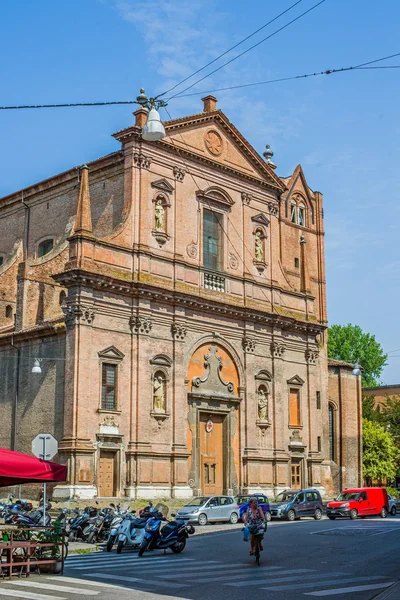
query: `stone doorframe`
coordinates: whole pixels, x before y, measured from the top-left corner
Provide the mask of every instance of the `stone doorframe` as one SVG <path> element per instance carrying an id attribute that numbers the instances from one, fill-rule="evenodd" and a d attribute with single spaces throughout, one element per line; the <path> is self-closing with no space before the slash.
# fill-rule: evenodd
<path id="1" fill-rule="evenodd" d="M 189 472 L 189 484 L 193 491 L 194 496 L 201 495 L 200 450 L 200 438 L 198 434 L 200 426 L 200 414 L 215 415 L 223 416 L 223 462 L 224 466 L 223 481 L 223 493 L 229 495 L 235 495 L 239 493 L 240 487 L 240 482 L 235 468 L 233 447 L 232 442 L 234 436 L 239 430 L 239 408 L 241 399 L 236 397 L 226 396 L 227 397 L 188 393 L 188 422 L 192 435 L 192 449 L 188 448 L 191 453 L 191 464 Z M 240 441 L 239 443 L 239 454 L 240 452 Z"/>
<path id="2" fill-rule="evenodd" d="M 122 435 L 117 435 L 97 434 L 97 451 L 95 457 L 95 478 L 97 490 L 97 495 L 99 495 L 100 489 L 100 461 L 101 451 L 113 452 L 115 455 L 114 461 L 115 473 L 115 497 L 120 497 L 124 495 L 123 493 L 125 486 L 125 474 L 122 469 L 124 451 L 125 447 L 122 443 Z"/>

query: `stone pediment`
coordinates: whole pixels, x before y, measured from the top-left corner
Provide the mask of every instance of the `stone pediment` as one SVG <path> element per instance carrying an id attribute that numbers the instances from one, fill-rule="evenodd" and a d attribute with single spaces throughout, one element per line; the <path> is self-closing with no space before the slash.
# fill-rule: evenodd
<path id="1" fill-rule="evenodd" d="M 288 384 L 298 385 L 302 385 L 306 382 L 304 380 L 297 375 L 295 375 L 295 376 L 288 380 L 287 381 Z"/>
<path id="2" fill-rule="evenodd" d="M 169 182 L 169 181 L 165 179 L 161 179 L 151 183 L 151 187 L 152 187 L 161 191 L 168 193 L 168 194 L 172 192 L 174 188 Z"/>
<path id="3" fill-rule="evenodd" d="M 270 222 L 270 221 L 266 215 L 262 213 L 259 213 L 251 218 L 252 221 L 258 224 L 268 227 Z"/>
<path id="4" fill-rule="evenodd" d="M 192 380 L 192 393 L 196 393 L 214 396 L 234 396 L 234 386 L 233 382 L 227 382 L 223 380 L 221 373 L 223 368 L 222 357 L 217 355 L 218 349 L 215 344 L 211 344 L 209 348 L 209 353 L 204 355 L 204 360 L 205 374 L 200 377 L 194 377 Z"/>
<path id="5" fill-rule="evenodd" d="M 99 357 L 104 358 L 117 360 L 121 360 L 123 359 L 125 355 L 114 346 L 111 346 L 103 350 L 98 353 Z"/>
<path id="6" fill-rule="evenodd" d="M 230 169 L 247 176 L 263 180 L 276 189 L 282 190 L 286 187 L 255 150 L 231 123 L 221 111 L 216 111 L 212 113 L 203 113 L 182 119 L 164 122 L 168 136 L 162 143 L 170 144 L 177 148 L 197 155 L 202 158 L 219 164 L 226 169 Z"/>

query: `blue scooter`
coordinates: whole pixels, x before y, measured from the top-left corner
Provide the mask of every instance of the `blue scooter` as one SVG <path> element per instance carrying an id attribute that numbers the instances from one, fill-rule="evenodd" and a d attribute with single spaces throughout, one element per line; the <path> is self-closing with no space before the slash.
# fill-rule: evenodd
<path id="1" fill-rule="evenodd" d="M 186 545 L 186 541 L 190 534 L 194 534 L 195 530 L 193 526 L 186 523 L 184 520 L 170 521 L 161 528 L 161 523 L 168 520 L 159 511 L 155 511 L 153 517 L 149 519 L 145 527 L 145 531 L 144 538 L 141 544 L 138 554 L 141 557 L 146 550 L 161 549 L 165 551 L 169 548 L 175 553 L 179 553 L 183 551 Z M 176 515 L 170 515 L 174 517 Z"/>

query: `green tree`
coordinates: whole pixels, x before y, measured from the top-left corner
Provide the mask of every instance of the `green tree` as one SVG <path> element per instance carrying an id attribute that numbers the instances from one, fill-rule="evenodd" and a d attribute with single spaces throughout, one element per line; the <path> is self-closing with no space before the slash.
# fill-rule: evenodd
<path id="1" fill-rule="evenodd" d="M 375 336 L 363 332 L 360 326 L 348 324 L 349 325 L 334 325 L 329 328 L 328 335 L 328 356 L 334 359 L 346 361 L 354 363 L 357 359 L 363 369 L 362 376 L 362 383 L 364 387 L 369 387 L 379 385 L 379 378 L 387 361 L 388 355 L 384 353 L 382 346 L 376 341 Z"/>
<path id="2" fill-rule="evenodd" d="M 397 445 L 400 446 L 400 395 L 396 395 L 392 396 L 387 396 L 385 401 L 380 404 L 379 419 L 385 428 L 392 436 Z"/>
<path id="3" fill-rule="evenodd" d="M 400 458 L 400 453 L 390 433 L 385 431 L 384 427 L 379 424 L 363 419 L 363 470 L 364 476 L 369 485 L 375 480 L 382 481 L 393 480 L 397 474 L 398 462 Z"/>
<path id="4" fill-rule="evenodd" d="M 375 408 L 375 396 L 364 396 L 362 402 L 362 414 L 363 418 L 373 422 L 381 422 L 381 415 L 380 410 Z"/>

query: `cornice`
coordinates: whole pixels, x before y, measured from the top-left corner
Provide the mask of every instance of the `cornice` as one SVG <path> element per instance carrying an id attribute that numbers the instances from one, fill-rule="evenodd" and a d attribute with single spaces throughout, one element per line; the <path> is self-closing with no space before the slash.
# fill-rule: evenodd
<path id="1" fill-rule="evenodd" d="M 250 320 L 260 323 L 268 323 L 269 325 L 285 329 L 302 331 L 307 333 L 316 334 L 325 330 L 326 326 L 319 323 L 314 323 L 278 314 L 250 309 L 244 306 L 234 306 L 226 302 L 204 298 L 165 288 L 145 284 L 141 282 L 125 282 L 98 274 L 84 271 L 79 269 L 75 269 L 52 276 L 56 281 L 67 287 L 72 287 L 76 285 L 82 285 L 104 290 L 108 289 L 111 291 L 136 297 L 143 297 L 153 301 L 160 301 L 173 305 L 193 308 L 209 313 L 214 313 L 242 320 Z"/>

